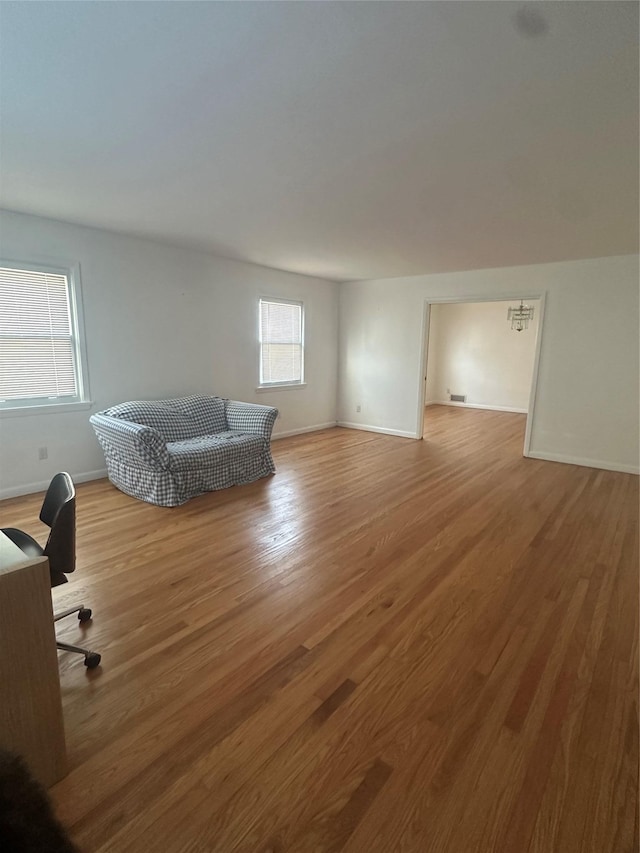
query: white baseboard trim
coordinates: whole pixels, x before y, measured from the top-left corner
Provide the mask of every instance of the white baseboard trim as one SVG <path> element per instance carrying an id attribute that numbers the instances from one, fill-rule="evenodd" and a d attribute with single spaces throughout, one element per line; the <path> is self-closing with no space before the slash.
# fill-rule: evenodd
<path id="1" fill-rule="evenodd" d="M 318 431 L 329 428 L 333 428 L 337 426 L 337 422 L 333 421 L 322 424 L 314 425 L 293 430 L 275 433 L 272 436 L 272 440 L 275 440 L 301 434 Z"/>
<path id="2" fill-rule="evenodd" d="M 523 408 L 510 407 L 485 404 L 475 404 L 452 401 L 429 401 L 424 406 L 439 405 L 486 410 L 527 414 L 529 409 Z"/>
<path id="3" fill-rule="evenodd" d="M 541 460 L 581 466 L 606 470 L 623 473 L 636 474 L 640 474 L 640 466 L 635 465 L 631 465 L 587 458 L 567 456 L 563 454 L 545 453 L 530 450 L 527 457 Z"/>
<path id="4" fill-rule="evenodd" d="M 337 426 L 346 428 L 365 431 L 414 439 L 418 439 L 422 437 L 413 432 L 390 429 L 368 425 L 350 422 L 338 421 Z"/>
<path id="5" fill-rule="evenodd" d="M 47 480 L 31 483 L 0 490 L 0 500 L 11 498 L 44 491 L 49 487 L 50 479 Z M 93 471 L 77 473 L 70 472 L 74 483 L 80 483 L 103 478 L 107 476 L 106 468 Z"/>

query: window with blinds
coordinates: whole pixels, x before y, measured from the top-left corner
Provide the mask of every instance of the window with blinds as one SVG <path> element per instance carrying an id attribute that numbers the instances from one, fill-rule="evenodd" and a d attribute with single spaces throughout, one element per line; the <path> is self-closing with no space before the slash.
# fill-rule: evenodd
<path id="1" fill-rule="evenodd" d="M 82 398 L 79 362 L 79 352 L 69 275 L 64 272 L 0 267 L 0 408 L 16 408 L 57 403 L 79 402 Z"/>
<path id="2" fill-rule="evenodd" d="M 260 356 L 260 386 L 303 384 L 304 356 L 303 303 L 260 299 L 259 308 L 260 313 L 259 330 Z"/>

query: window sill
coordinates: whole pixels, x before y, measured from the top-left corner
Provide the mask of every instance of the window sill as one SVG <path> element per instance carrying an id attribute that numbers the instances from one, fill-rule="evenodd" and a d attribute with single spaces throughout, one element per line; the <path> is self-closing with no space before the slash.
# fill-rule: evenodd
<path id="1" fill-rule="evenodd" d="M 71 412 L 88 411 L 93 407 L 93 401 L 80 401 L 82 402 L 48 404 L 17 407 L 0 408 L 0 418 L 7 417 L 13 417 Z"/>
<path id="2" fill-rule="evenodd" d="M 294 384 L 281 384 L 265 385 L 256 387 L 255 390 L 258 393 L 267 393 L 273 391 L 295 390 L 302 389 L 307 387 L 307 383 L 298 383 Z"/>

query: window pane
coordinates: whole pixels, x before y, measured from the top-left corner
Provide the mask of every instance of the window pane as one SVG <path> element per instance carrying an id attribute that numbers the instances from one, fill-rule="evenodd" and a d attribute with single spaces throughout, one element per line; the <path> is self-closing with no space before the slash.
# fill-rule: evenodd
<path id="1" fill-rule="evenodd" d="M 301 346 L 297 344 L 263 344 L 262 353 L 263 373 L 262 382 L 288 382 L 301 380 Z"/>
<path id="2" fill-rule="evenodd" d="M 25 335 L 40 334 L 71 335 L 71 329 L 67 282 L 66 276 L 4 269 L 0 269 L 0 335 L 17 333 Z"/>
<path id="3" fill-rule="evenodd" d="M 5 399 L 12 399 L 42 397 L 75 396 L 77 392 L 73 358 L 72 344 L 70 340 L 21 339 L 0 339 L 0 388 Z"/>
<path id="4" fill-rule="evenodd" d="M 301 306 L 296 304 L 272 303 L 262 301 L 261 305 L 262 309 L 261 315 L 262 339 L 263 343 L 275 343 L 284 342 L 301 343 Z"/>

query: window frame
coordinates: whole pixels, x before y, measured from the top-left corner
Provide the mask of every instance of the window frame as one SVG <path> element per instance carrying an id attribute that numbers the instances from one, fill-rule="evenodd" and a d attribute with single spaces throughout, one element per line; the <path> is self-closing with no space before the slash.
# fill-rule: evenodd
<path id="1" fill-rule="evenodd" d="M 305 306 L 302 300 L 279 297 L 259 296 L 258 301 L 258 310 L 257 315 L 258 321 L 257 338 L 258 360 L 258 383 L 255 391 L 264 392 L 291 389 L 298 389 L 306 387 L 305 376 Z M 300 333 L 301 367 L 299 380 L 268 382 L 262 382 L 263 368 L 262 313 L 262 303 L 274 303 L 300 307 L 301 312 Z"/>
<path id="2" fill-rule="evenodd" d="M 79 263 L 41 260 L 17 260 L 0 257 L 0 268 L 38 272 L 66 276 L 71 328 L 71 334 L 74 368 L 77 386 L 77 393 L 72 399 L 59 397 L 43 398 L 24 398 L 0 400 L 0 418 L 5 417 L 85 410 L 89 410 L 93 404 L 90 398 L 88 365 L 84 324 L 82 289 Z"/>

